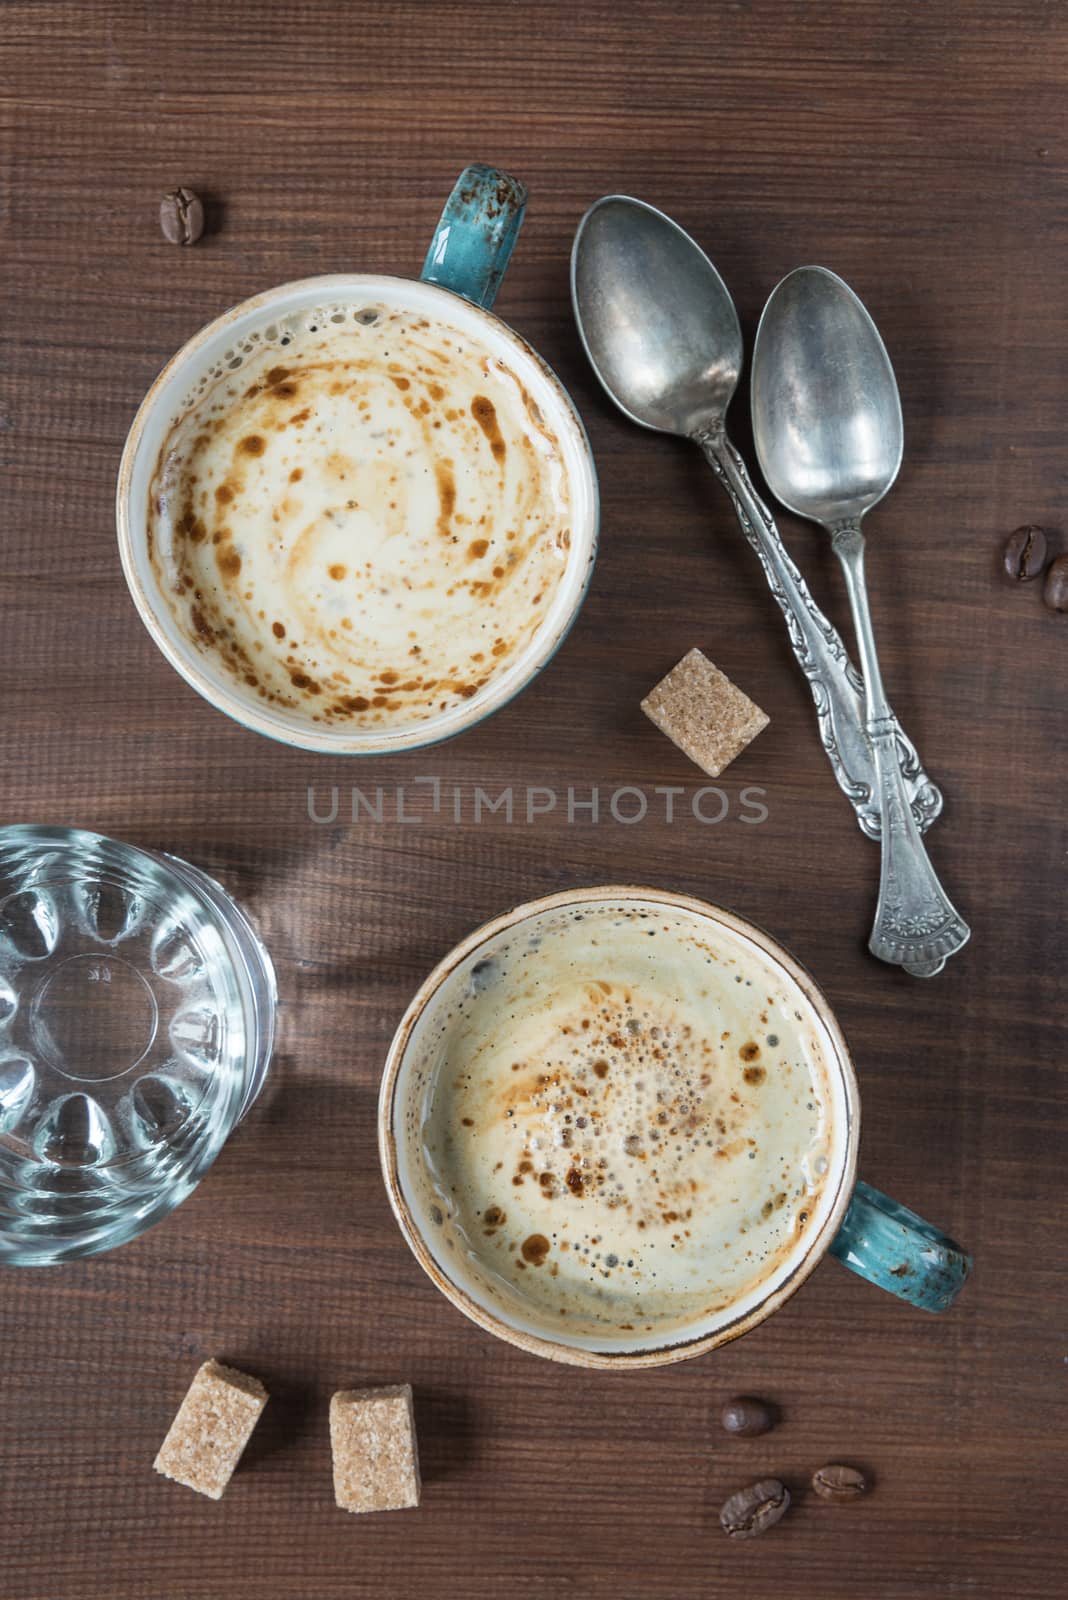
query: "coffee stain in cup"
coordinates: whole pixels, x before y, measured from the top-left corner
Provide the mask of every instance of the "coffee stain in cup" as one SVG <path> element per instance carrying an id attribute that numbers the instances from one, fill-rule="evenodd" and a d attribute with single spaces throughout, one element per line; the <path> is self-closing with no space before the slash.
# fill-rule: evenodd
<path id="1" fill-rule="evenodd" d="M 225 373 L 176 418 L 161 449 L 150 491 L 149 553 L 160 588 L 182 630 L 258 699 L 330 726 L 409 727 L 474 698 L 505 671 L 538 633 L 566 570 L 570 545 L 570 488 L 559 442 L 517 375 L 467 333 L 385 305 L 372 320 L 306 317 L 304 331 L 276 330 L 236 373 Z"/>

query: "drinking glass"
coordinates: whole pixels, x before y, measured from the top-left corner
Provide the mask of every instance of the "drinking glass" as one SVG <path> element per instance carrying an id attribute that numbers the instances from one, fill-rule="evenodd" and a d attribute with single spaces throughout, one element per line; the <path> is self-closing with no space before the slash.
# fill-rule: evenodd
<path id="1" fill-rule="evenodd" d="M 132 1239 L 176 1207 L 198 1183 L 262 1087 L 273 1043 L 276 990 L 271 960 L 245 914 L 215 881 L 184 861 L 77 829 L 20 825 L 0 829 L 0 1264 L 41 1265 L 92 1255 Z"/>

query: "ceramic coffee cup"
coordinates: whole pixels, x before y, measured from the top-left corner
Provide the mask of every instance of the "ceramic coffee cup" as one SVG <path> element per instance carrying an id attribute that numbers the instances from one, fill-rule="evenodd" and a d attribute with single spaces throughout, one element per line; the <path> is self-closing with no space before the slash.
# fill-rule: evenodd
<path id="1" fill-rule="evenodd" d="M 598 490 L 592 455 L 578 412 L 554 374 L 524 340 L 489 311 L 519 231 L 527 196 L 522 184 L 493 168 L 474 166 L 462 173 L 445 207 L 418 281 L 373 274 L 340 274 L 285 284 L 249 299 L 207 325 L 182 348 L 156 379 L 135 417 L 123 453 L 117 488 L 118 537 L 124 574 L 142 620 L 170 664 L 207 700 L 248 728 L 301 748 L 333 754 L 386 754 L 432 744 L 466 730 L 513 698 L 549 662 L 581 607 L 595 555 L 598 526 Z M 373 320 L 393 308 L 424 319 L 424 328 L 446 323 L 456 338 L 476 341 L 517 387 L 539 431 L 544 428 L 569 489 L 566 556 L 535 627 L 524 619 L 521 644 L 484 680 L 453 685 L 467 699 L 441 708 L 435 703 L 419 723 L 362 727 L 320 716 L 322 705 L 288 706 L 257 694 L 248 651 L 241 673 L 230 669 L 210 644 L 211 630 L 180 625 L 153 556 L 150 505 L 158 499 L 163 454 L 175 426 L 197 401 L 271 344 L 286 345 L 286 333 Z M 358 602 L 366 608 L 388 604 L 372 592 Z M 345 622 L 359 633 L 366 609 Z"/>
<path id="2" fill-rule="evenodd" d="M 807 972 L 768 935 L 732 913 L 681 894 L 618 885 L 562 893 L 518 907 L 473 932 L 435 968 L 416 994 L 398 1028 L 385 1065 L 379 1107 L 380 1154 L 388 1195 L 402 1232 L 421 1266 L 448 1299 L 481 1327 L 532 1353 L 586 1367 L 652 1367 L 705 1352 L 746 1333 L 785 1303 L 829 1252 L 870 1282 L 930 1312 L 950 1306 L 971 1266 L 954 1241 L 856 1177 L 860 1105 L 851 1054 L 828 1002 Z M 727 1051 L 698 1083 L 684 1084 L 676 1106 L 658 1085 L 674 1024 L 642 1007 L 641 980 L 626 997 L 636 1008 L 622 1024 L 597 1005 L 580 1021 L 537 1032 L 555 1003 L 546 941 L 571 938 L 570 983 L 580 992 L 593 947 L 606 995 L 620 974 L 636 972 L 646 951 L 650 962 L 675 960 L 666 939 L 694 941 L 720 990 L 687 1012 L 676 1007 L 685 985 L 679 979 L 663 1015 L 695 1018 L 709 1050 Z M 700 1190 L 721 1199 L 735 1182 L 742 1253 L 750 1255 L 772 1202 L 760 1205 L 760 1171 L 775 1140 L 768 1099 L 777 1082 L 791 1082 L 776 1103 L 794 1128 L 805 1117 L 804 1077 L 791 1072 L 802 1056 L 820 1076 L 816 1158 L 805 1155 L 807 1180 L 792 1190 L 781 1242 L 761 1256 L 755 1277 L 739 1291 L 716 1297 L 700 1230 Z M 502 1054 L 471 1044 L 475 1009 L 490 982 L 511 986 L 501 991 L 507 1017 Z M 601 1086 L 583 1068 L 562 1068 L 593 1035 L 584 1029 L 615 1028 L 616 1054 L 592 1062 Z M 675 1309 L 658 1323 L 652 1307 L 689 1247 L 694 1294 L 681 1291 Z M 618 1245 L 619 1229 L 641 1209 L 627 1183 L 663 1184 L 648 1222 L 640 1217 L 634 1247 Z M 660 1130 L 688 1139 L 685 1176 L 672 1192 Z M 600 1094 L 613 1086 L 617 1105 L 637 1087 L 636 1114 L 629 1122 Z M 464 1172 L 490 1173 L 476 1201 L 467 1203 Z M 584 1323 L 566 1296 L 577 1284 L 595 1313 Z M 536 1043 L 523 1057 L 523 1016 L 535 1017 Z M 637 1058 L 628 1047 L 645 1029 L 653 1054 Z M 508 1214 L 523 1212 L 519 1241 L 507 1242 Z M 684 1186 L 696 1216 L 670 1209 Z M 561 1158 L 577 1168 L 560 1184 L 561 1143 L 570 1148 Z M 589 1118 L 604 1117 L 592 1143 Z M 771 1191 L 779 1189 L 779 1163 L 771 1174 Z M 664 966 L 649 966 L 654 988 Z"/>

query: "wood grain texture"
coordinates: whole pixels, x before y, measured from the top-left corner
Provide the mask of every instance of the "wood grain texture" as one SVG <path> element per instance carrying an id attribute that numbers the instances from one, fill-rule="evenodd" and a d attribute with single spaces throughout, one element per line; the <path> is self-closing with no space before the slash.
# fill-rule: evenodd
<path id="1" fill-rule="evenodd" d="M 0 37 L 2 630 L 3 819 L 78 823 L 188 857 L 221 877 L 259 918 L 280 971 L 282 1043 L 266 1092 L 195 1197 L 143 1240 L 89 1264 L 5 1276 L 0 1295 L 0 1591 L 10 1600 L 408 1597 L 842 1597 L 1050 1597 L 1064 1586 L 1065 1341 L 1063 992 L 1067 623 L 996 577 L 1000 540 L 1023 520 L 1065 528 L 1064 306 L 1068 297 L 1068 16 L 1041 0 L 738 4 L 392 4 L 7 0 Z M 863 1172 L 969 1245 L 977 1271 L 957 1310 L 939 1320 L 910 1311 L 828 1262 L 780 1314 L 734 1347 L 659 1373 L 614 1378 L 539 1363 L 469 1326 L 426 1283 L 392 1222 L 377 1170 L 373 1123 L 378 1075 L 390 1035 L 418 980 L 463 933 L 512 902 L 567 885 L 622 878 L 681 888 L 730 905 L 773 930 L 814 971 L 852 1040 L 864 1094 Z M 469 159 L 494 160 L 528 181 L 532 204 L 497 308 L 553 363 L 584 413 L 602 477 L 603 545 L 584 614 L 555 663 L 523 697 L 480 729 L 426 756 L 349 766 L 272 746 L 211 711 L 163 663 L 128 600 L 114 547 L 113 492 L 119 452 L 138 399 L 172 350 L 222 308 L 277 281 L 349 268 L 414 274 L 452 178 Z M 931 852 L 974 931 L 972 947 L 929 985 L 876 966 L 864 952 L 878 869 L 818 750 L 811 707 L 759 571 L 697 452 L 631 428 L 608 408 L 581 357 L 567 301 L 567 250 L 585 205 L 611 189 L 639 194 L 676 216 L 713 254 L 751 332 L 766 293 L 792 265 L 819 260 L 846 276 L 876 315 L 900 379 L 908 443 L 900 483 L 871 520 L 870 571 L 889 693 L 948 797 Z M 771 714 L 771 726 L 723 778 L 733 811 L 720 825 L 533 820 L 457 826 L 423 807 L 416 825 L 310 821 L 307 796 L 437 775 L 470 805 L 476 787 L 682 785 L 690 799 L 698 775 L 638 712 L 641 695 L 696 644 Z M 358 1520 L 333 1509 L 326 1410 L 337 1387 L 406 1380 L 414 1385 L 426 1483 L 420 1511 Z M 194 1369 L 209 1355 L 261 1375 L 274 1397 L 225 1501 L 209 1504 L 154 1476 L 150 1464 Z M 870 1469 L 876 1493 L 844 1510 L 803 1495 L 782 1526 L 750 1545 L 728 1546 L 716 1518 L 727 1492 L 771 1471 L 798 1488 L 828 1458 Z M 210 233 L 195 250 L 167 247 L 155 223 L 160 192 L 182 182 L 210 198 Z M 722 1399 L 741 1389 L 778 1401 L 784 1425 L 762 1440 L 729 1441 L 714 1423 Z M 790 546 L 843 629 L 844 595 L 821 534 L 784 516 Z M 748 784 L 766 788 L 767 822 L 743 825 L 737 799 Z"/>

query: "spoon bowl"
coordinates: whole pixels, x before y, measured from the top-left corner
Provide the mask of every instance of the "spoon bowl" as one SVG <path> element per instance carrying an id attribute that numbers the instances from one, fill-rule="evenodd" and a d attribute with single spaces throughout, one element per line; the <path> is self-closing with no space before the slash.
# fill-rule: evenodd
<path id="1" fill-rule="evenodd" d="M 597 377 L 615 404 L 633 421 L 653 430 L 689 437 L 723 418 L 737 385 L 743 364 L 742 332 L 730 293 L 710 260 L 680 227 L 655 208 L 624 195 L 609 195 L 596 202 L 581 220 L 573 245 L 571 265 L 572 294 L 580 336 Z"/>
<path id="2" fill-rule="evenodd" d="M 903 423 L 898 389 L 891 362 L 877 328 L 862 302 L 839 276 L 817 265 L 792 271 L 771 294 L 758 326 L 752 367 L 752 413 L 755 443 L 763 472 L 774 495 L 791 511 L 827 526 L 859 519 L 888 492 L 899 472 L 903 450 Z"/>

